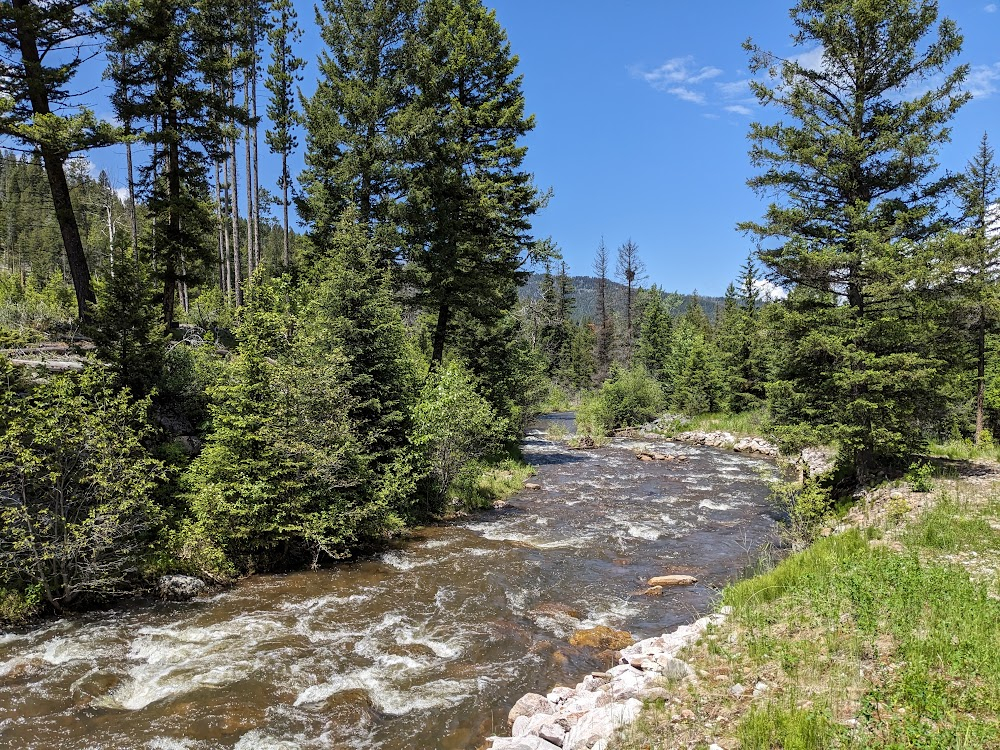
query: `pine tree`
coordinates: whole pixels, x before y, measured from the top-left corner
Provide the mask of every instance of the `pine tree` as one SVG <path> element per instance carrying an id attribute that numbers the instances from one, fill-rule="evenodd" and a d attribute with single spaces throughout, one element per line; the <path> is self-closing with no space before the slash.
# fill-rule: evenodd
<path id="1" fill-rule="evenodd" d="M 986 359 L 988 334 L 995 332 L 1000 312 L 1000 233 L 997 198 L 1000 185 L 1000 168 L 995 162 L 993 150 L 985 133 L 977 152 L 969 163 L 958 188 L 958 193 L 962 203 L 963 219 L 962 232 L 955 237 L 959 247 L 956 262 L 959 304 L 966 312 L 975 351 L 976 372 L 975 423 L 974 442 L 979 445 L 984 427 L 984 409 L 986 386 Z"/>
<path id="2" fill-rule="evenodd" d="M 0 5 L 4 17 L 0 24 L 0 78 L 5 84 L 0 99 L 0 134 L 13 137 L 37 150 L 41 156 L 76 295 L 79 317 L 85 319 L 95 298 L 87 259 L 64 168 L 67 159 L 75 152 L 112 143 L 113 135 L 110 127 L 98 121 L 90 110 L 78 107 L 73 114 L 60 114 L 75 93 L 69 89 L 84 58 L 79 39 L 96 30 L 89 2 L 82 0 L 56 0 L 40 3 L 23 0 L 4 0 Z"/>
<path id="3" fill-rule="evenodd" d="M 598 246 L 594 261 L 593 268 L 597 280 L 596 287 L 596 295 L 595 350 L 594 357 L 596 365 L 595 370 L 595 381 L 599 383 L 607 379 L 612 360 L 613 330 L 612 319 L 609 314 L 607 294 L 608 269 L 608 252 L 603 237 Z"/>
<path id="4" fill-rule="evenodd" d="M 645 265 L 638 253 L 638 246 L 630 239 L 618 248 L 617 255 L 616 272 L 618 277 L 626 286 L 625 311 L 625 361 L 630 364 L 632 360 L 635 341 L 634 312 L 635 285 L 645 278 Z"/>
<path id="5" fill-rule="evenodd" d="M 748 182 L 756 191 L 779 196 L 760 221 L 740 225 L 765 241 L 775 241 L 759 255 L 783 282 L 804 288 L 788 300 L 793 314 L 806 316 L 811 331 L 797 343 L 799 352 L 782 358 L 787 367 L 780 391 L 797 404 L 821 401 L 833 407 L 827 411 L 804 410 L 797 418 L 840 440 L 843 456 L 861 480 L 882 460 L 900 457 L 921 443 L 921 424 L 939 405 L 935 379 L 941 367 L 930 344 L 933 325 L 922 305 L 931 267 L 923 242 L 942 228 L 938 201 L 953 184 L 952 178 L 936 176 L 935 151 L 949 136 L 948 121 L 968 97 L 958 91 L 968 67 L 947 68 L 962 43 L 953 22 L 945 19 L 935 28 L 938 4 L 932 0 L 849 1 L 845 0 L 802 0 L 791 11 L 796 46 L 822 49 L 822 61 L 815 69 L 793 60 L 781 60 L 747 42 L 753 73 L 769 75 L 751 84 L 762 105 L 777 107 L 788 119 L 769 125 L 751 124 L 751 161 L 764 171 Z M 826 376 L 802 376 L 808 359 Z M 906 94 L 918 83 L 923 93 Z M 790 418 L 795 412 L 780 408 Z"/>
<path id="6" fill-rule="evenodd" d="M 493 11 L 487 11 L 479 0 L 428 0 L 419 27 L 415 83 L 418 93 L 414 104 L 407 109 L 407 122 L 413 135 L 408 144 L 413 165 L 405 175 L 409 280 L 417 290 L 416 302 L 435 317 L 431 358 L 435 366 L 442 362 L 455 319 L 464 316 L 487 325 L 506 316 L 516 302 L 510 286 L 523 280 L 525 260 L 535 260 L 540 245 L 531 241 L 530 218 L 543 203 L 527 172 L 521 168 L 527 149 L 517 143 L 534 125 L 533 117 L 525 117 L 520 75 L 515 75 L 517 60 Z"/>
<path id="7" fill-rule="evenodd" d="M 283 229 L 282 266 L 287 269 L 290 265 L 289 189 L 292 184 L 287 161 L 299 144 L 294 130 L 300 119 L 295 106 L 295 83 L 301 80 L 300 72 L 305 62 L 294 54 L 293 48 L 301 40 L 301 31 L 298 27 L 294 4 L 289 0 L 274 0 L 272 8 L 274 14 L 270 34 L 272 49 L 272 64 L 267 68 L 268 78 L 265 85 L 272 94 L 267 107 L 267 114 L 274 127 L 265 133 L 265 139 L 272 152 L 281 156 L 281 166 L 277 184 L 281 191 L 282 221 Z"/>
<path id="8" fill-rule="evenodd" d="M 405 163 L 403 147 L 408 136 L 399 119 L 412 99 L 413 58 L 411 48 L 418 7 L 418 0 L 324 0 L 321 31 L 326 48 L 320 60 L 320 77 L 315 94 L 305 103 L 306 145 L 306 169 L 301 179 L 305 196 L 301 209 L 304 218 L 311 223 L 315 241 L 320 245 L 327 234 L 336 230 L 340 215 L 348 205 L 354 206 L 361 222 L 378 242 L 380 262 L 393 265 L 399 260 L 397 203 L 401 194 L 401 171 Z"/>
<path id="9" fill-rule="evenodd" d="M 672 334 L 672 319 L 662 292 L 657 286 L 654 285 L 642 295 L 644 299 L 637 352 L 638 360 L 652 376 L 661 382 L 667 392 L 672 392 L 672 386 L 669 382 L 669 367 L 668 362 L 670 354 Z"/>

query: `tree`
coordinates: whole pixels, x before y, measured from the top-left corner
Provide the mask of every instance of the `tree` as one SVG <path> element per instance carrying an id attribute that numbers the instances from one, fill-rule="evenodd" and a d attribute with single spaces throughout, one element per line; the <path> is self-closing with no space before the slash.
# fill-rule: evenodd
<path id="1" fill-rule="evenodd" d="M 71 153 L 112 143 L 111 127 L 97 121 L 91 110 L 79 106 L 74 114 L 59 114 L 61 108 L 68 106 L 74 95 L 68 88 L 83 61 L 86 37 L 95 30 L 89 2 L 83 0 L 53 0 L 44 4 L 26 0 L 4 0 L 0 5 L 3 11 L 0 21 L 0 79 L 5 83 L 0 98 L 0 134 L 14 137 L 38 150 L 42 159 L 76 295 L 79 317 L 85 320 L 95 299 L 88 264 L 64 168 Z"/>
<path id="2" fill-rule="evenodd" d="M 947 68 L 962 42 L 952 21 L 944 19 L 936 27 L 937 3 L 932 0 L 801 0 L 791 11 L 796 47 L 822 49 L 822 63 L 811 68 L 794 59 L 781 60 L 747 42 L 752 72 L 769 76 L 751 83 L 762 105 L 776 107 L 789 119 L 771 124 L 751 124 L 751 160 L 764 171 L 748 181 L 757 192 L 777 196 L 761 221 L 740 224 L 763 241 L 774 241 L 759 254 L 778 280 L 813 292 L 791 295 L 788 305 L 809 316 L 814 330 L 798 344 L 798 356 L 786 357 L 785 363 L 813 358 L 826 376 L 803 378 L 801 368 L 783 378 L 783 392 L 798 402 L 825 401 L 833 407 L 827 412 L 798 415 L 841 441 L 843 455 L 861 480 L 882 460 L 899 458 L 921 443 L 920 423 L 936 409 L 935 378 L 940 371 L 929 335 L 933 326 L 923 305 L 933 269 L 924 241 L 945 227 L 939 200 L 954 184 L 952 177 L 936 175 L 935 150 L 949 137 L 948 121 L 969 97 L 958 90 L 968 67 Z"/>
<path id="3" fill-rule="evenodd" d="M 601 383 L 607 378 L 612 359 L 613 327 L 608 308 L 607 292 L 608 274 L 608 250 L 602 237 L 597 249 L 593 265 L 593 270 L 597 278 L 596 289 L 597 297 L 596 302 L 595 361 L 595 381 Z"/>
<path id="4" fill-rule="evenodd" d="M 729 410 L 738 413 L 756 408 L 764 401 L 767 378 L 767 364 L 758 312 L 760 303 L 758 270 L 751 256 L 742 268 L 737 287 L 731 284 L 727 289 L 723 308 L 717 321 L 715 338 L 722 357 L 722 365 L 728 393 L 727 405 Z"/>
<path id="5" fill-rule="evenodd" d="M 320 245 L 327 234 L 335 230 L 340 215 L 348 204 L 354 206 L 359 220 L 379 243 L 379 261 L 393 265 L 399 260 L 397 203 L 401 197 L 401 172 L 404 166 L 405 129 L 400 117 L 412 99 L 413 59 L 411 49 L 418 8 L 417 0 L 324 0 L 320 23 L 326 49 L 320 59 L 320 77 L 315 94 L 305 102 L 306 144 L 306 169 L 301 178 L 305 196 L 300 209 Z"/>
<path id="6" fill-rule="evenodd" d="M 109 50 L 119 56 L 114 80 L 131 83 L 113 92 L 112 102 L 121 121 L 147 126 L 143 139 L 152 146 L 151 161 L 141 174 L 149 195 L 147 206 L 152 219 L 152 265 L 161 284 L 164 321 L 169 325 L 173 321 L 178 285 L 199 278 L 217 260 L 216 227 L 209 200 L 208 164 L 222 159 L 231 123 L 243 123 L 248 115 L 228 102 L 224 85 L 234 63 L 224 52 L 234 41 L 234 31 L 229 20 L 233 5 L 222 2 L 210 2 L 198 7 L 184 0 L 155 0 L 137 5 L 125 0 L 115 0 L 102 7 L 111 36 Z"/>
<path id="7" fill-rule="evenodd" d="M 412 165 L 405 174 L 409 280 L 416 290 L 416 302 L 435 317 L 431 358 L 436 367 L 442 363 L 454 320 L 463 314 L 485 325 L 504 317 L 517 301 L 510 293 L 512 283 L 520 283 L 527 274 L 521 269 L 527 260 L 538 260 L 542 245 L 531 240 L 530 218 L 544 202 L 531 182 L 533 176 L 521 168 L 527 150 L 517 142 L 534 127 L 533 117 L 525 117 L 520 75 L 515 75 L 517 61 L 494 12 L 485 10 L 480 0 L 427 0 L 417 33 L 420 43 L 414 68 L 417 95 L 413 106 L 407 108 L 408 146 Z"/>
<path id="8" fill-rule="evenodd" d="M 270 32 L 270 39 L 272 46 L 272 64 L 267 68 L 268 78 L 265 84 L 272 96 L 267 108 L 267 113 L 274 127 L 265 133 L 265 139 L 272 152 L 281 156 L 281 166 L 277 184 L 282 193 L 283 250 L 282 255 L 283 266 L 287 269 L 290 264 L 289 191 L 291 180 L 288 165 L 288 157 L 297 148 L 298 142 L 294 129 L 300 118 L 295 106 L 295 84 L 302 79 L 299 73 L 305 61 L 294 54 L 293 47 L 301 38 L 294 6 L 290 0 L 274 0 L 273 11 L 275 15 Z"/>
<path id="9" fill-rule="evenodd" d="M 962 232 L 955 237 L 959 246 L 956 271 L 959 288 L 959 304 L 967 310 L 974 342 L 976 367 L 975 422 L 974 442 L 979 445 L 984 427 L 984 407 L 986 388 L 987 335 L 995 331 L 1000 310 L 1000 233 L 998 233 L 997 192 L 1000 185 L 1000 170 L 994 159 L 994 153 L 984 133 L 978 152 L 969 163 L 958 188 L 963 213 Z"/>
<path id="10" fill-rule="evenodd" d="M 619 247 L 617 253 L 616 272 L 618 277 L 626 286 L 625 312 L 626 332 L 626 362 L 631 363 L 635 338 L 633 321 L 634 311 L 634 297 L 635 285 L 645 278 L 645 265 L 638 253 L 638 246 L 630 239 Z"/>
<path id="11" fill-rule="evenodd" d="M 651 375 L 667 387 L 668 391 L 672 390 L 669 383 L 669 362 L 672 334 L 672 319 L 662 292 L 655 284 L 643 294 L 644 301 L 637 355 L 639 361 Z"/>

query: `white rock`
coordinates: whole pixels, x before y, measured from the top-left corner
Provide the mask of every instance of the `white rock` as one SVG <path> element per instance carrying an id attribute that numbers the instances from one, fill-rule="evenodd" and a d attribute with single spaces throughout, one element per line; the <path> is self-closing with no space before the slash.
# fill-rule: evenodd
<path id="1" fill-rule="evenodd" d="M 753 692 L 753 698 L 759 698 L 765 694 L 769 690 L 769 686 L 765 683 L 761 681 L 756 683 Z"/>
<path id="2" fill-rule="evenodd" d="M 570 731 L 563 744 L 563 750 L 592 750 L 596 743 L 611 737 L 617 729 L 633 722 L 638 715 L 642 708 L 642 702 L 633 698 L 622 704 L 613 704 L 596 709 L 585 714 Z"/>
<path id="3" fill-rule="evenodd" d="M 710 745 L 709 750 L 724 750 L 726 749 L 722 748 L 719 744 L 714 743 Z"/>
<path id="4" fill-rule="evenodd" d="M 665 678 L 672 681 L 679 681 L 693 674 L 692 668 L 685 662 L 672 656 L 664 654 L 657 657 L 651 660 L 654 668 Z"/>
<path id="5" fill-rule="evenodd" d="M 734 697 L 739 697 L 743 696 L 746 691 L 746 689 L 742 684 L 736 683 L 729 688 L 729 693 Z"/>
<path id="6" fill-rule="evenodd" d="M 560 706 L 560 713 L 564 715 L 574 713 L 585 713 L 610 704 L 613 700 L 610 688 L 602 685 L 601 689 L 593 691 L 581 691 Z"/>
<path id="7" fill-rule="evenodd" d="M 530 716 L 541 713 L 544 714 L 551 714 L 555 712 L 555 707 L 546 697 L 533 693 L 528 693 L 520 698 L 511 709 L 508 715 L 508 721 L 511 727 L 519 716 Z"/>
<path id="8" fill-rule="evenodd" d="M 538 736 L 544 740 L 560 747 L 565 743 L 566 731 L 560 724 L 554 722 L 550 722 L 539 728 Z"/>
<path id="9" fill-rule="evenodd" d="M 491 737 L 486 739 L 492 743 L 492 750 L 559 750 L 559 746 L 551 743 L 539 737 L 531 736 L 510 738 L 506 737 Z"/>
<path id="10" fill-rule="evenodd" d="M 653 675 L 637 671 L 622 672 L 613 679 L 610 685 L 611 693 L 615 700 L 621 700 L 635 698 L 641 690 L 650 684 L 655 679 Z"/>
<path id="11" fill-rule="evenodd" d="M 576 691 L 572 688 L 562 686 L 558 686 L 548 693 L 546 697 L 550 702 L 557 705 L 576 694 Z"/>

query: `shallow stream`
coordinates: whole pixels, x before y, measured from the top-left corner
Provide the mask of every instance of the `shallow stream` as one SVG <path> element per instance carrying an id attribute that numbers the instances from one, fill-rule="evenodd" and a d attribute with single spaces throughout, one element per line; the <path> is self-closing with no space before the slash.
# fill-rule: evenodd
<path id="1" fill-rule="evenodd" d="M 362 748 L 366 750 L 461 749 L 476 747 L 493 730 L 505 732 L 507 708 L 523 693 L 575 682 L 609 658 L 567 643 L 573 631 L 601 624 L 630 631 L 638 638 L 659 634 L 709 609 L 718 588 L 744 571 L 754 548 L 773 533 L 774 522 L 762 476 L 776 471 L 772 462 L 729 452 L 680 444 L 618 440 L 598 450 L 574 451 L 542 432 L 554 424 L 572 428 L 571 417 L 553 414 L 525 438 L 524 453 L 537 468 L 539 489 L 522 491 L 503 508 L 423 530 L 384 554 L 326 570 L 252 578 L 221 594 L 187 603 L 140 602 L 119 610 L 55 622 L 29 632 L 0 633 L 0 746 L 28 750 L 168 750 Z M 649 576 L 685 572 L 700 579 L 695 587 L 666 590 L 661 597 L 638 596 Z M 646 462 L 636 460 L 635 449 L 650 448 L 689 460 Z"/>

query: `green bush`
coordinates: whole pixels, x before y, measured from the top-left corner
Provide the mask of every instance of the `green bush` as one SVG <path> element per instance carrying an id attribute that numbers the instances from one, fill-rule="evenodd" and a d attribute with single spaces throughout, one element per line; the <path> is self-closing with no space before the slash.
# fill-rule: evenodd
<path id="1" fill-rule="evenodd" d="M 584 400 L 577 412 L 577 422 L 580 429 L 589 433 L 607 434 L 622 427 L 639 425 L 654 419 L 664 406 L 663 392 L 657 380 L 650 375 L 644 367 L 638 366 L 628 370 L 616 369 L 595 395 Z"/>
<path id="2" fill-rule="evenodd" d="M 499 418 L 484 397 L 477 392 L 470 375 L 460 362 L 448 362 L 439 372 L 430 373 L 414 413 L 415 434 L 413 442 L 425 452 L 434 482 L 434 494 L 438 500 L 443 499 L 464 470 L 477 460 L 499 449 L 506 427 L 505 420 Z"/>
<path id="3" fill-rule="evenodd" d="M 930 492 L 932 488 L 931 479 L 933 472 L 933 468 L 929 463 L 923 462 L 914 462 L 909 468 L 905 478 L 910 484 L 911 491 L 916 492 Z"/>

